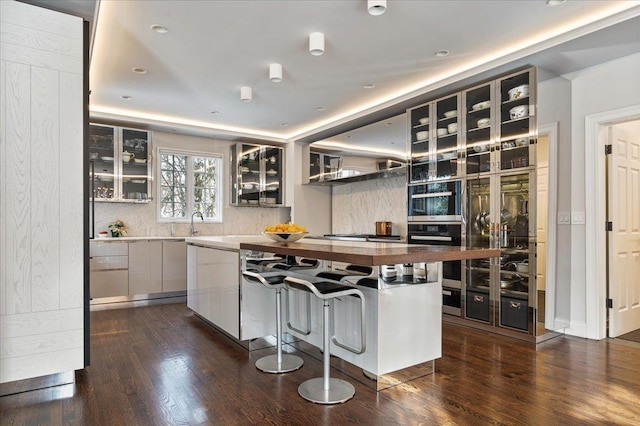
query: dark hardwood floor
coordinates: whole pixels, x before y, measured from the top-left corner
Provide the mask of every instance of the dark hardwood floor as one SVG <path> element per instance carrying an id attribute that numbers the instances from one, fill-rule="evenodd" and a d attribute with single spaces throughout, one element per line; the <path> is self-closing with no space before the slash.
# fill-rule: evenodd
<path id="1" fill-rule="evenodd" d="M 0 397 L 0 425 L 55 425 L 60 424 L 89 425 L 252 424 L 331 425 L 354 424 L 374 425 L 411 424 L 640 424 L 640 344 L 615 340 L 592 341 L 569 337 L 559 337 L 537 346 L 450 324 L 444 324 L 443 358 L 436 362 L 436 373 L 378 393 L 350 378 L 357 390 L 354 399 L 338 406 L 323 406 L 310 403 L 296 395 L 299 382 L 322 374 L 322 362 L 303 353 L 305 364 L 301 370 L 283 375 L 263 374 L 254 367 L 255 359 L 265 354 L 254 352 L 251 360 L 246 350 L 200 320 L 183 303 L 92 312 L 92 366 L 77 374 L 76 384 Z"/>

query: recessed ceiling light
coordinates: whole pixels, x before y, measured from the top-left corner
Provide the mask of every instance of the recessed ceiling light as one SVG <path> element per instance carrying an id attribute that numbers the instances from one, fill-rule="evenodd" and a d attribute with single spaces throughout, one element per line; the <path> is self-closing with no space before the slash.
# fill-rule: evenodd
<path id="1" fill-rule="evenodd" d="M 375 84 L 371 83 L 366 83 L 368 84 L 364 84 L 363 87 L 365 89 L 370 89 L 375 88 Z"/>
<path id="2" fill-rule="evenodd" d="M 283 127 L 287 127 L 289 126 L 288 123 L 281 123 L 280 126 Z"/>
<path id="3" fill-rule="evenodd" d="M 210 114 L 215 115 L 215 114 L 219 114 L 219 111 L 215 110 L 211 111 L 210 110 Z"/>
<path id="4" fill-rule="evenodd" d="M 324 111 L 325 109 L 326 108 L 320 106 L 315 109 L 318 111 Z"/>
<path id="5" fill-rule="evenodd" d="M 149 27 L 152 29 L 152 30 L 160 34 L 164 34 L 168 33 L 168 29 L 165 27 L 161 25 L 157 24 L 154 24 Z"/>
<path id="6" fill-rule="evenodd" d="M 128 95 L 122 95 L 121 98 L 127 100 L 133 99 L 132 98 L 132 96 Z"/>
<path id="7" fill-rule="evenodd" d="M 385 125 L 387 126 L 391 126 L 394 124 L 391 122 L 386 122 Z"/>
<path id="8" fill-rule="evenodd" d="M 444 49 L 442 50 L 436 51 L 434 54 L 434 56 L 439 57 L 445 57 L 449 55 L 450 53 L 448 50 Z"/>
<path id="9" fill-rule="evenodd" d="M 147 70 L 143 68 L 137 67 L 132 68 L 132 70 L 134 73 L 141 74 L 146 74 L 147 72 Z"/>
<path id="10" fill-rule="evenodd" d="M 566 0 L 547 0 L 546 3 L 549 6 L 558 6 L 564 4 Z"/>
<path id="11" fill-rule="evenodd" d="M 346 135 L 346 138 L 349 139 L 353 136 L 350 135 Z"/>

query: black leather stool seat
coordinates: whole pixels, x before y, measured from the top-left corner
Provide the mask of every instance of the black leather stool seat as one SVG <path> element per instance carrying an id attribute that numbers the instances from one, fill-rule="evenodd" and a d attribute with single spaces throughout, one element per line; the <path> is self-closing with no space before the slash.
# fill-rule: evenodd
<path id="1" fill-rule="evenodd" d="M 377 289 L 378 287 L 378 279 L 376 278 L 366 277 L 359 279 L 356 283 L 356 285 Z"/>
<path id="2" fill-rule="evenodd" d="M 286 275 L 276 275 L 272 276 L 262 276 L 262 277 L 268 284 L 273 285 L 283 284 L 286 277 Z M 245 279 L 246 278 L 251 281 L 259 283 L 264 284 L 258 279 L 248 275 L 245 275 Z"/>
<path id="3" fill-rule="evenodd" d="M 321 295 L 327 295 L 338 292 L 348 291 L 353 289 L 353 287 L 332 282 L 326 281 L 320 281 L 311 283 L 317 290 Z M 295 282 L 288 281 L 290 287 L 304 291 L 311 292 L 313 291 L 306 286 Z"/>
<path id="4" fill-rule="evenodd" d="M 314 268 L 318 266 L 319 260 L 302 258 L 298 263 L 278 263 L 271 266 L 275 269 L 290 270 L 310 268 Z"/>
<path id="5" fill-rule="evenodd" d="M 316 273 L 316 277 L 329 279 L 337 281 L 347 278 L 363 276 L 367 276 L 373 273 L 372 268 L 368 266 L 354 265 L 352 264 L 345 267 L 344 271 L 324 271 L 317 274 Z"/>

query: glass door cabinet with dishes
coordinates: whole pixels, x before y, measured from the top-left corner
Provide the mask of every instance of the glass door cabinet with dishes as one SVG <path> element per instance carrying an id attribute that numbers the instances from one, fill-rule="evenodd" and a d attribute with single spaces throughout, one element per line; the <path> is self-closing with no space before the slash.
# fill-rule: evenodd
<path id="1" fill-rule="evenodd" d="M 238 206 L 259 206 L 276 207 L 284 205 L 284 148 L 273 146 L 238 143 L 231 147 L 231 204 Z"/>
<path id="2" fill-rule="evenodd" d="M 411 127 L 410 170 L 409 178 L 411 183 L 416 183 L 434 180 L 449 179 L 460 176 L 459 159 L 460 140 L 459 131 L 459 95 L 455 94 L 415 108 L 409 111 Z"/>
<path id="3" fill-rule="evenodd" d="M 149 131 L 97 124 L 90 124 L 89 153 L 91 186 L 90 190 L 94 201 L 129 202 L 139 202 L 148 203 L 151 199 L 151 135 Z"/>

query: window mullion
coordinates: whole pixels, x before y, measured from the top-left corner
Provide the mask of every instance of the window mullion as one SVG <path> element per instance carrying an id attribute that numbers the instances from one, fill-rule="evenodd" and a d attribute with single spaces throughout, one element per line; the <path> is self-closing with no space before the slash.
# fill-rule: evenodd
<path id="1" fill-rule="evenodd" d="M 186 193 L 187 197 L 187 217 L 190 217 L 195 211 L 193 207 L 195 199 L 194 192 L 194 177 L 193 156 L 189 155 L 187 158 Z"/>

